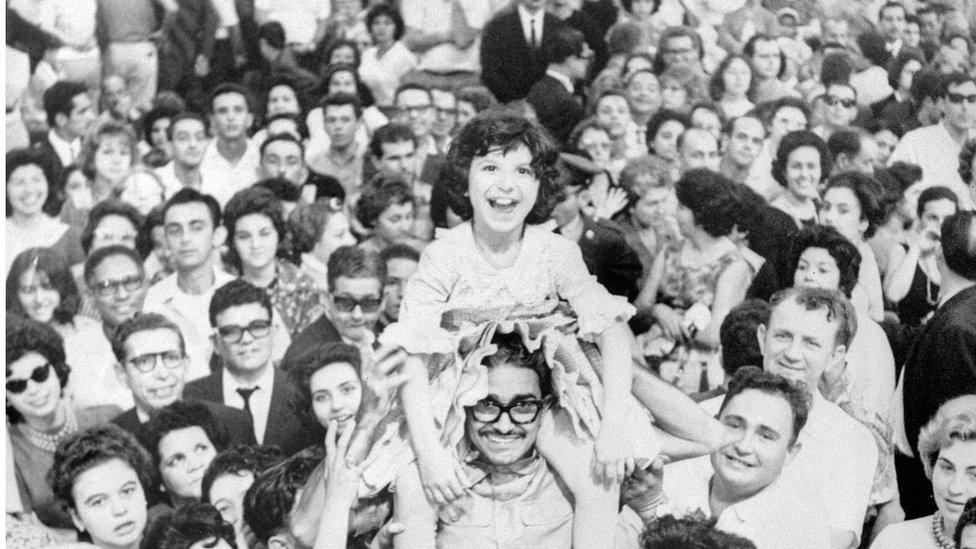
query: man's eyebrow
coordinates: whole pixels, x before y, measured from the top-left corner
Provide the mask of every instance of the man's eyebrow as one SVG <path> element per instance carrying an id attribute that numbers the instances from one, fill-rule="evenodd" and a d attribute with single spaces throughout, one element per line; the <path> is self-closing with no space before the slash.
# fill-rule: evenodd
<path id="1" fill-rule="evenodd" d="M 533 393 L 520 393 L 512 396 L 508 401 L 509 403 L 518 401 L 523 400 L 538 399 L 542 397 Z M 502 402 L 502 399 L 497 395 L 491 392 L 488 396 L 494 399 L 500 403 Z"/>

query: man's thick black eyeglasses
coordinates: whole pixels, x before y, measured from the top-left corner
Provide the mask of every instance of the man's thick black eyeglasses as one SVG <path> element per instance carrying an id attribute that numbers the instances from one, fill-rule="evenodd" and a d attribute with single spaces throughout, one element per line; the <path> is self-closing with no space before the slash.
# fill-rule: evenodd
<path id="1" fill-rule="evenodd" d="M 976 94 L 970 94 L 966 95 L 962 94 L 949 92 L 947 96 L 950 102 L 958 104 L 965 101 L 971 104 L 976 103 Z"/>
<path id="2" fill-rule="evenodd" d="M 842 99 L 836 96 L 830 95 L 825 95 L 824 100 L 825 104 L 832 107 L 835 106 L 839 103 L 845 108 L 853 108 L 856 104 L 856 100 L 852 99 Z"/>
<path id="3" fill-rule="evenodd" d="M 148 353 L 137 356 L 127 360 L 126 363 L 130 364 L 138 371 L 145 374 L 153 371 L 160 360 L 167 369 L 175 370 L 181 367 L 183 363 L 184 353 L 177 351 L 167 351 L 156 353 Z"/>
<path id="4" fill-rule="evenodd" d="M 221 337 L 228 343 L 236 343 L 241 340 L 245 331 L 249 333 L 252 338 L 258 339 L 266 337 L 271 332 L 272 322 L 269 320 L 260 319 L 253 321 L 244 327 L 235 325 L 222 326 L 217 329 Z"/>
<path id="5" fill-rule="evenodd" d="M 18 394 L 26 390 L 29 380 L 32 380 L 39 384 L 44 382 L 48 379 L 52 365 L 49 363 L 45 363 L 34 368 L 28 379 L 11 379 L 6 381 L 6 390 L 11 393 Z"/>
<path id="6" fill-rule="evenodd" d="M 474 405 L 467 408 L 475 419 L 482 423 L 492 424 L 498 421 L 503 413 L 507 413 L 512 423 L 518 425 L 528 424 L 534 422 L 544 406 L 544 401 L 540 399 L 521 399 L 504 406 L 491 397 L 479 401 Z"/>
<path id="7" fill-rule="evenodd" d="M 102 297 L 110 297 L 118 294 L 119 289 L 123 288 L 128 292 L 135 292 L 144 284 L 144 277 L 140 275 L 134 275 L 120 280 L 108 280 L 99 282 L 95 282 L 92 286 L 92 290 Z"/>
<path id="8" fill-rule="evenodd" d="M 373 297 L 366 297 L 358 300 L 350 296 L 333 296 L 332 299 L 337 310 L 341 312 L 351 312 L 355 309 L 357 305 L 361 308 L 362 312 L 367 314 L 375 312 L 378 310 L 381 304 L 381 299 Z"/>

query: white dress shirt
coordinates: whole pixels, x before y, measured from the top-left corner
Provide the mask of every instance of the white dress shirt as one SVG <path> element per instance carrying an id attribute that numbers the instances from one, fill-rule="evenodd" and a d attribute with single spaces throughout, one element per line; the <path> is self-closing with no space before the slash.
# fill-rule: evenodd
<path id="1" fill-rule="evenodd" d="M 968 187 L 962 180 L 958 172 L 959 158 L 962 146 L 947 131 L 944 120 L 935 124 L 910 131 L 904 135 L 892 153 L 888 161 L 889 166 L 898 160 L 915 164 L 922 168 L 921 189 L 937 186 L 945 186 L 954 192 L 959 200 L 960 209 L 973 210 Z"/>
<path id="2" fill-rule="evenodd" d="M 222 372 L 223 403 L 228 406 L 243 410 L 244 406 L 243 396 L 237 392 L 238 388 L 245 389 L 258 388 L 249 397 L 249 406 L 253 422 L 254 433 L 258 444 L 263 444 L 264 435 L 266 431 L 271 402 L 274 379 L 274 371 L 272 363 L 268 363 L 259 379 L 254 384 L 241 384 L 225 367 Z"/>
<path id="3" fill-rule="evenodd" d="M 533 16 L 522 4 L 518 4 L 517 11 L 521 24 L 526 43 L 538 48 L 542 44 L 543 36 L 543 23 L 545 11 L 541 9 L 536 12 Z M 535 30 L 535 43 L 533 44 L 531 38 L 533 26 Z"/>
<path id="4" fill-rule="evenodd" d="M 62 166 L 67 166 L 74 163 L 80 154 L 81 148 L 81 139 L 77 138 L 70 142 L 63 139 L 52 129 L 48 133 L 48 139 L 52 147 L 60 159 Z"/>

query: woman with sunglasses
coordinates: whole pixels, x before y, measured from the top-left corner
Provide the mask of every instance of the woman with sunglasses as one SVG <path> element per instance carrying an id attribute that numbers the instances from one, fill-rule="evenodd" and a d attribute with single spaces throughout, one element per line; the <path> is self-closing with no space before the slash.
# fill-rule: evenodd
<path id="1" fill-rule="evenodd" d="M 121 412 L 117 406 L 75 407 L 65 393 L 71 370 L 65 362 L 64 341 L 51 326 L 34 320 L 8 317 L 6 332 L 6 412 L 14 466 L 20 498 L 24 505 L 37 514 L 42 523 L 54 529 L 73 532 L 73 524 L 70 516 L 56 500 L 46 477 L 54 462 L 54 455 L 59 443 L 70 435 L 91 426 L 106 423 Z"/>
<path id="2" fill-rule="evenodd" d="M 45 248 L 31 248 L 22 252 L 15 258 L 6 281 L 6 309 L 9 317 L 26 318 L 51 326 L 63 340 L 64 353 L 75 374 L 66 391 L 75 406 L 114 405 L 126 410 L 133 405 L 131 393 L 119 383 L 113 372 L 114 355 L 100 322 L 78 313 L 81 301 L 75 280 L 61 255 Z"/>

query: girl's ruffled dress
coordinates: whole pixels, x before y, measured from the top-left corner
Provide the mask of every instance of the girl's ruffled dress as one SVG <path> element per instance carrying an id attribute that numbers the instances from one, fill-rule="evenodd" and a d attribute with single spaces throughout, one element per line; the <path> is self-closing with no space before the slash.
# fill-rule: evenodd
<path id="1" fill-rule="evenodd" d="M 518 257 L 512 266 L 501 270 L 489 264 L 478 251 L 470 221 L 449 230 L 439 230 L 437 239 L 424 250 L 417 273 L 408 282 L 398 322 L 387 327 L 379 339 L 382 344 L 402 347 L 411 353 L 428 355 L 433 412 L 445 446 L 455 451 L 464 434 L 465 408 L 488 395 L 487 370 L 481 361 L 496 351 L 490 343 L 495 331 L 518 332 L 529 351 L 541 349 L 552 372 L 553 392 L 559 402 L 551 412 L 568 415 L 574 432 L 557 435 L 595 438 L 600 428 L 600 407 L 603 400 L 602 385 L 593 366 L 601 357 L 592 340 L 616 322 L 626 322 L 636 311 L 624 298 L 611 295 L 586 269 L 579 246 L 552 231 L 553 225 L 527 225 Z M 391 422 L 372 452 L 363 476 L 365 487 L 376 491 L 395 479 L 397 473 L 414 458 L 405 434 L 405 422 Z M 652 427 L 651 414 L 630 395 L 631 419 L 623 428 L 631 429 L 627 451 L 640 460 L 652 460 L 661 449 Z"/>

